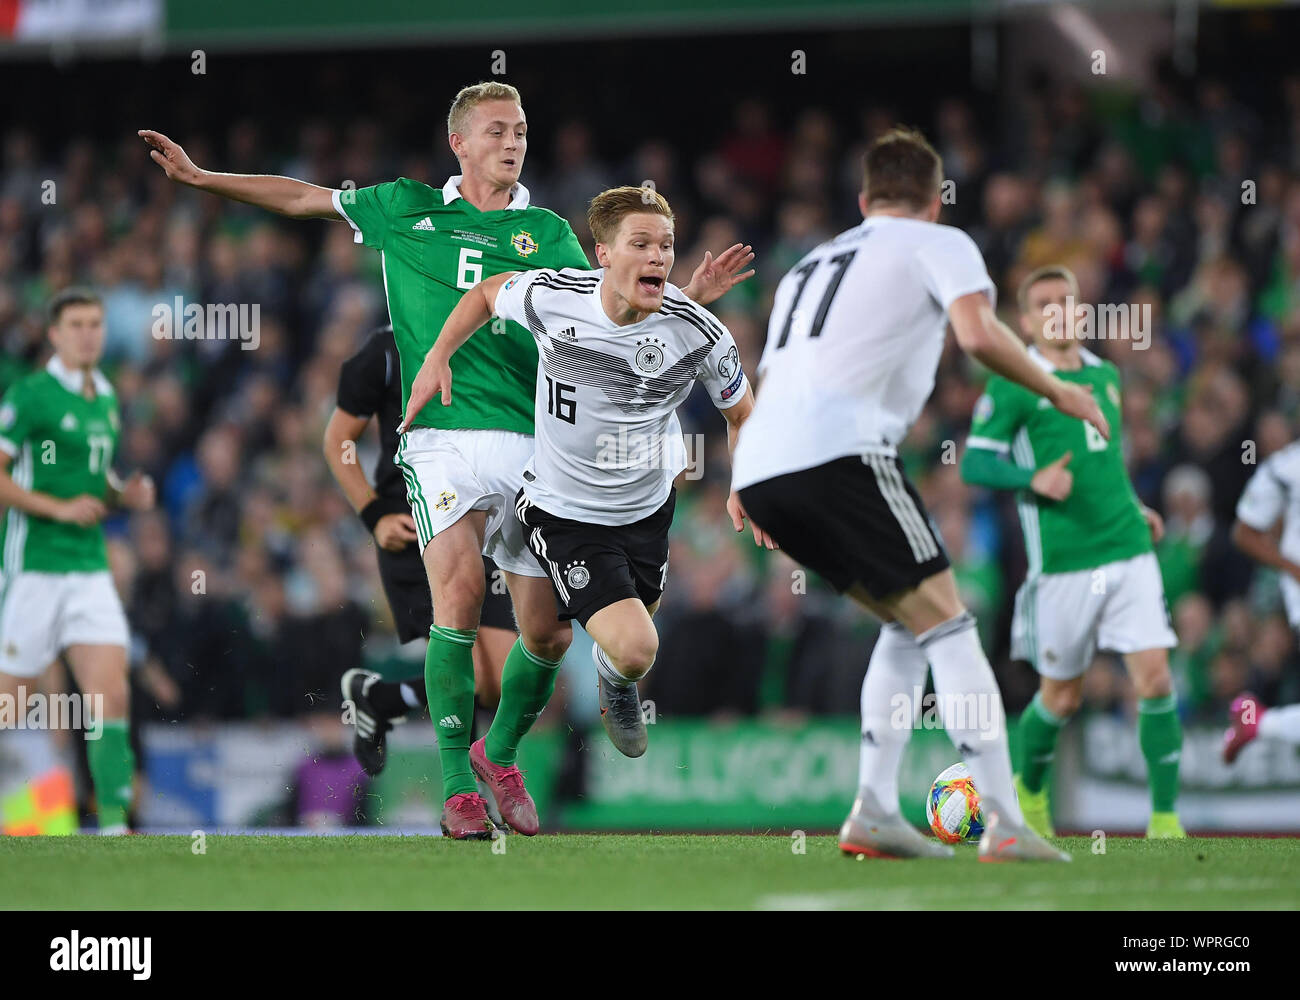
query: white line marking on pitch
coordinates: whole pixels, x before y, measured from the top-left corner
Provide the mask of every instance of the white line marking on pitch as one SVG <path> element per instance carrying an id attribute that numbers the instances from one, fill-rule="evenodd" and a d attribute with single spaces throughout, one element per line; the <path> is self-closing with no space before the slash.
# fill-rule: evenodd
<path id="1" fill-rule="evenodd" d="M 1001 893 L 993 891 L 1003 886 L 949 886 L 943 892 L 945 907 L 951 909 L 954 898 L 968 897 L 986 906 L 1007 903 L 1013 908 L 1035 909 L 1050 905 L 1051 900 L 1037 900 L 1018 905 L 1021 897 L 1059 896 L 1063 898 L 1109 894 L 1130 895 L 1146 892 L 1161 892 L 1177 895 L 1204 892 L 1252 892 L 1275 893 L 1292 891 L 1271 879 L 1222 877 L 1188 879 L 1175 882 L 1145 881 L 1021 882 Z M 772 894 L 759 897 L 755 904 L 757 910 L 827 910 L 861 908 L 882 909 L 934 909 L 934 897 L 926 890 L 905 888 L 880 890 L 860 889 L 831 890 L 817 893 Z"/>

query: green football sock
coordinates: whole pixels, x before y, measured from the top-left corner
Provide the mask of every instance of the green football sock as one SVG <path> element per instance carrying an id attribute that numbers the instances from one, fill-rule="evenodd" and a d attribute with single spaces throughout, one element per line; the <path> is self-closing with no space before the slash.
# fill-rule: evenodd
<path id="1" fill-rule="evenodd" d="M 468 754 L 474 710 L 474 677 L 472 651 L 477 629 L 457 629 L 433 625 L 430 630 L 425 666 L 425 682 L 430 714 L 437 736 L 442 775 L 444 801 L 458 794 L 477 792 L 477 786 L 470 767 Z"/>
<path id="2" fill-rule="evenodd" d="M 504 664 L 501 686 L 501 697 L 498 709 L 485 739 L 485 749 L 488 759 L 495 764 L 507 766 L 515 764 L 519 744 L 546 705 L 554 691 L 560 661 L 548 661 L 527 650 L 520 638 L 513 646 Z"/>
<path id="3" fill-rule="evenodd" d="M 1019 758 L 1017 770 L 1026 789 L 1034 793 L 1041 791 L 1048 771 L 1054 758 L 1056 745 L 1061 728 L 1066 720 L 1059 717 L 1046 708 L 1039 691 L 1022 714 L 1019 724 Z"/>
<path id="4" fill-rule="evenodd" d="M 132 781 L 135 768 L 135 758 L 129 742 L 126 719 L 103 720 L 99 739 L 86 739 L 87 758 L 96 798 L 99 829 L 125 825 L 132 796 Z"/>
<path id="5" fill-rule="evenodd" d="M 1176 698 L 1171 694 L 1166 696 L 1139 700 L 1138 741 L 1147 764 L 1153 812 L 1174 812 L 1178 790 L 1178 777 L 1182 740 L 1182 731 L 1176 708 Z"/>

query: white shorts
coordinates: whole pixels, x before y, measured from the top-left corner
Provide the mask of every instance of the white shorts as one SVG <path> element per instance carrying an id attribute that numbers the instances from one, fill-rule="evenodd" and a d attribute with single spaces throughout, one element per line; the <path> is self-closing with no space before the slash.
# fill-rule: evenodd
<path id="1" fill-rule="evenodd" d="M 531 577 L 546 577 L 526 544 L 521 526 L 513 514 L 515 498 L 523 483 L 523 470 L 534 453 L 533 436 L 502 430 L 455 429 L 449 430 L 417 427 L 403 434 L 395 460 L 403 474 L 421 553 L 433 538 L 473 510 L 486 510 L 488 515 L 482 552 L 504 571 Z"/>
<path id="2" fill-rule="evenodd" d="M 1097 648 L 1122 654 L 1178 645 L 1170 620 L 1157 560 L 1151 552 L 1128 559 L 1110 563 L 1098 568 L 1064 573 L 1041 574 L 1026 580 L 1017 593 L 1012 628 L 1012 658 L 1030 661 L 1041 675 L 1056 680 L 1071 680 L 1085 673 Z"/>
<path id="3" fill-rule="evenodd" d="M 38 676 L 67 647 L 75 644 L 129 646 L 129 629 L 123 608 L 109 571 L 53 573 L 23 571 L 4 579 L 0 586 L 0 672 L 23 678 Z"/>

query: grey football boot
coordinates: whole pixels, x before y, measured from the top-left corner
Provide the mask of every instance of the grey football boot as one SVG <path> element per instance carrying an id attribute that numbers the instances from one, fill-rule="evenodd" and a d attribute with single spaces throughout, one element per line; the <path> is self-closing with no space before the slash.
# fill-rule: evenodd
<path id="1" fill-rule="evenodd" d="M 611 684 L 598 674 L 599 702 L 601 720 L 612 743 L 624 755 L 631 758 L 641 757 L 646 751 L 648 741 L 647 730 L 637 686 L 634 682 L 622 687 Z"/>
<path id="2" fill-rule="evenodd" d="M 860 792 L 849 815 L 841 827 L 838 840 L 840 849 L 847 855 L 865 856 L 891 859 L 914 858 L 951 858 L 955 854 L 952 848 L 927 838 L 920 833 L 897 812 L 886 814 L 872 793 L 864 790 Z"/>
<path id="3" fill-rule="evenodd" d="M 986 827 L 978 847 L 978 857 L 981 862 L 1041 861 L 1054 862 L 1071 862 L 1070 855 L 1053 847 L 1026 824 L 1017 827 L 1003 820 L 1003 813 L 993 801 L 986 799 L 982 803 L 982 810 L 986 818 Z"/>

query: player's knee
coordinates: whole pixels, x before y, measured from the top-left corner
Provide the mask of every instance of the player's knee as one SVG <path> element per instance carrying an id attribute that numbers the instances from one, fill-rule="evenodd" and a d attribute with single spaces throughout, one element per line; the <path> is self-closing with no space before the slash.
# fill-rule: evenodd
<path id="1" fill-rule="evenodd" d="M 1145 669 L 1134 673 L 1134 686 L 1137 696 L 1144 699 L 1157 698 L 1168 696 L 1173 692 L 1172 676 L 1166 660 L 1157 664 L 1152 664 Z"/>
<path id="2" fill-rule="evenodd" d="M 1042 689 L 1041 694 L 1042 701 L 1047 710 L 1057 717 L 1064 719 L 1072 716 L 1081 708 L 1082 698 L 1082 685 L 1061 685 Z"/>
<path id="3" fill-rule="evenodd" d="M 106 721 L 120 720 L 126 718 L 128 711 L 128 686 L 124 677 L 120 684 L 116 683 L 107 684 L 102 692 L 97 692 L 102 701 L 98 708 L 98 714 Z"/>
<path id="4" fill-rule="evenodd" d="M 572 627 L 567 621 L 556 621 L 531 628 L 525 634 L 521 633 L 525 646 L 538 657 L 554 662 L 561 661 L 572 642 Z"/>
<path id="5" fill-rule="evenodd" d="M 457 628 L 474 628 L 478 625 L 485 594 L 485 583 L 481 564 L 471 567 L 459 566 L 432 582 L 432 594 L 437 624 Z"/>
<path id="6" fill-rule="evenodd" d="M 622 636 L 612 644 L 614 649 L 607 649 L 606 653 L 617 670 L 624 676 L 637 681 L 649 672 L 655 661 L 658 649 L 658 635 L 652 630 L 647 633 Z"/>

